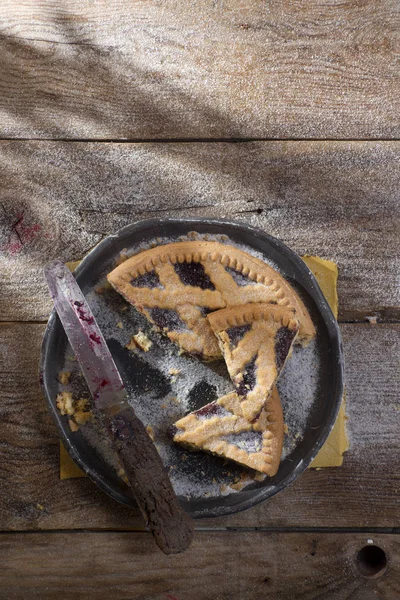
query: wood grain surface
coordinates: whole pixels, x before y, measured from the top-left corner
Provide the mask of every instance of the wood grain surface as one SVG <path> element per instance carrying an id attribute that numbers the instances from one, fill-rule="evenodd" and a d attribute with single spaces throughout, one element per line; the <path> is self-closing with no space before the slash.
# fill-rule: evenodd
<path id="1" fill-rule="evenodd" d="M 343 467 L 307 471 L 293 485 L 267 502 L 251 510 L 227 517 L 197 521 L 197 527 L 264 527 L 268 528 L 319 527 L 339 527 L 392 528 L 397 525 L 399 512 L 398 487 L 400 456 L 398 433 L 400 425 L 398 361 L 400 350 L 400 324 L 347 324 L 341 326 L 344 344 L 346 364 L 347 410 L 349 421 L 350 450 L 345 454 Z M 118 504 L 107 497 L 88 479 L 59 480 L 59 446 L 58 435 L 38 386 L 38 361 L 43 325 L 29 324 L 2 324 L 0 328 L 0 433 L 2 457 L 0 464 L 0 529 L 5 530 L 59 529 L 143 529 L 143 522 L 137 511 Z"/>
<path id="2" fill-rule="evenodd" d="M 153 1 L 1 0 L 0 5 L 0 532 L 0 600 L 38 599 L 249 600 L 264 598 L 312 600 L 393 600 L 400 597 L 399 532 L 399 381 L 400 321 L 399 254 L 400 222 L 400 129 L 400 5 L 398 0 L 277 0 L 273 2 L 234 0 Z M 59 481 L 59 438 L 37 383 L 41 339 L 51 304 L 41 272 L 49 259 L 79 260 L 105 236 L 134 221 L 154 217 L 228 217 L 254 225 L 283 240 L 300 255 L 312 254 L 336 261 L 339 267 L 340 320 L 345 352 L 350 445 L 341 468 L 310 470 L 284 492 L 252 510 L 228 517 L 198 521 L 194 546 L 182 556 L 165 557 L 156 549 L 138 511 L 115 503 L 86 478 Z M 386 552 L 389 568 L 378 580 L 362 578 L 355 562 L 356 553 L 372 540 Z M 370 317 L 378 317 L 378 325 L 360 323 Z"/>
<path id="3" fill-rule="evenodd" d="M 146 139 L 209 138 L 398 138 L 400 105 L 398 56 L 400 23 L 400 6 L 396 0 L 370 0 L 319 2 L 313 0 L 264 2 L 246 2 L 239 0 L 179 3 L 175 0 L 161 2 L 121 0 L 110 5 L 109 0 L 83 3 L 79 0 L 40 0 L 33 2 L 2 0 L 0 8 L 0 54 L 2 58 L 0 85 L 0 136 L 4 138 Z"/>
<path id="4" fill-rule="evenodd" d="M 226 217 L 252 224 L 279 238 L 300 254 L 316 255 L 336 261 L 339 269 L 340 320 L 357 320 L 372 315 L 390 319 L 400 318 L 400 290 L 398 285 L 400 221 L 400 144 L 392 142 L 296 142 L 127 144 L 52 142 L 10 142 L 0 142 L 0 249 L 0 320 L 46 320 L 51 308 L 51 302 L 41 270 L 46 261 L 58 257 L 66 261 L 80 259 L 93 246 L 107 235 L 132 222 L 149 217 Z"/>
<path id="5" fill-rule="evenodd" d="M 32 599 L 44 600 L 61 597 L 65 600 L 85 598 L 92 600 L 120 599 L 141 600 L 258 600 L 262 598 L 309 600 L 326 598 L 330 600 L 374 600 L 378 598 L 396 600 L 400 593 L 400 535 L 373 535 L 373 542 L 385 552 L 388 563 L 386 573 L 379 579 L 368 579 L 359 574 L 356 560 L 357 552 L 368 544 L 368 535 L 352 533 L 331 533 L 197 532 L 193 545 L 183 556 L 164 557 L 155 546 L 147 533 L 39 533 L 14 535 L 0 534 L 0 551 L 4 559 L 4 568 L 0 574 L 0 589 L 7 600 Z"/>

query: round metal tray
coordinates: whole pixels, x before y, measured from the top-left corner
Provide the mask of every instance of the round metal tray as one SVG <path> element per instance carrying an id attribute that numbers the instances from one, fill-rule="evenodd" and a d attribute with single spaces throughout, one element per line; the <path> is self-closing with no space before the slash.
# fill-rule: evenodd
<path id="1" fill-rule="evenodd" d="M 83 260 L 75 271 L 76 278 L 84 294 L 89 297 L 114 265 L 121 252 L 148 246 L 150 242 L 160 238 L 164 240 L 177 240 L 193 231 L 201 235 L 228 236 L 229 242 L 244 247 L 271 262 L 300 294 L 312 317 L 317 329 L 315 348 L 319 363 L 312 401 L 309 406 L 303 434 L 282 460 L 277 474 L 260 482 L 253 482 L 238 492 L 224 485 L 239 477 L 243 470 L 232 463 L 228 468 L 221 459 L 201 452 L 185 454 L 185 460 L 180 461 L 182 450 L 176 449 L 181 481 L 186 477 L 191 482 L 187 491 L 179 496 L 184 509 L 195 518 L 221 516 L 250 508 L 281 491 L 301 475 L 321 448 L 333 426 L 339 409 L 343 391 L 343 353 L 338 325 L 313 275 L 303 261 L 283 243 L 262 231 L 241 223 L 214 219 L 152 219 L 130 225 L 103 240 Z M 41 376 L 50 411 L 58 427 L 62 439 L 73 460 L 100 488 L 116 500 L 135 507 L 135 501 L 129 488 L 119 476 L 104 452 L 81 432 L 71 432 L 67 417 L 59 414 L 55 400 L 61 388 L 56 375 L 64 369 L 69 348 L 65 333 L 54 310 L 50 317 L 43 341 L 41 361 Z M 123 347 L 105 331 L 108 344 L 127 387 L 135 397 L 141 397 L 141 386 L 146 385 L 146 398 L 150 397 L 152 403 L 162 402 L 163 396 L 171 391 L 164 372 L 159 374 L 155 365 L 146 363 L 146 356 L 135 359 L 136 363 L 132 364 L 132 355 L 123 351 Z M 197 407 L 210 401 L 209 393 L 212 386 L 203 379 L 204 368 L 211 369 L 208 381 L 212 381 L 213 372 L 222 381 L 223 374 L 220 367 L 202 365 L 201 369 L 196 367 L 196 360 L 188 357 L 192 388 L 187 392 Z M 91 305 L 96 317 L 103 329 L 104 318 L 109 320 L 115 308 L 112 297 L 106 310 Z M 162 349 L 155 352 L 178 353 L 171 343 L 158 336 L 155 343 Z M 217 482 L 223 492 L 205 493 L 202 484 L 204 478 Z M 144 318 L 132 310 L 126 317 L 145 327 Z M 142 401 L 142 417 L 146 412 Z M 286 403 L 296 401 L 288 397 Z M 157 355 L 156 362 L 164 360 Z M 106 295 L 102 302 L 108 303 Z"/>

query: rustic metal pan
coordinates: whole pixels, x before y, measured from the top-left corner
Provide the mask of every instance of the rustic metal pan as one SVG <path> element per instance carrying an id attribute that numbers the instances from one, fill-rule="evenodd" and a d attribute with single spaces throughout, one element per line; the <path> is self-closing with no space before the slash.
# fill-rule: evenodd
<path id="1" fill-rule="evenodd" d="M 86 256 L 75 271 L 75 276 L 85 295 L 90 295 L 104 278 L 105 274 L 115 266 L 115 259 L 124 251 L 158 238 L 178 239 L 192 231 L 202 234 L 227 235 L 233 243 L 246 246 L 270 260 L 299 292 L 311 314 L 317 329 L 316 348 L 319 357 L 318 380 L 314 386 L 315 392 L 308 411 L 304 433 L 283 459 L 277 475 L 260 482 L 255 482 L 241 490 L 214 494 L 204 493 L 201 477 L 224 483 L 224 477 L 241 474 L 233 464 L 229 471 L 220 459 L 200 453 L 193 453 L 180 463 L 181 477 L 192 478 L 189 492 L 179 497 L 183 506 L 194 518 L 226 515 L 250 508 L 281 491 L 301 475 L 319 451 L 333 427 L 339 409 L 343 391 L 343 353 L 338 325 L 314 277 L 304 262 L 282 242 L 260 230 L 241 223 L 214 219 L 152 219 L 133 224 L 106 238 Z M 54 400 L 61 389 L 56 375 L 64 369 L 68 347 L 66 337 L 54 310 L 50 317 L 43 341 L 41 361 L 41 380 L 50 411 L 59 429 L 62 440 L 73 459 L 88 476 L 104 491 L 118 501 L 134 507 L 135 502 L 129 489 L 96 443 L 92 443 L 80 432 L 71 432 L 67 417 L 60 415 Z M 164 375 L 158 373 L 154 365 L 149 365 L 139 357 L 133 368 L 115 340 L 109 339 L 109 344 L 125 382 L 133 381 L 132 388 L 136 396 L 140 396 L 140 385 L 153 386 L 153 396 L 158 403 L 165 392 L 170 391 Z M 194 376 L 192 394 L 195 404 L 207 403 L 210 386 L 196 380 L 196 365 L 191 367 Z M 196 390 L 200 397 L 196 399 Z"/>

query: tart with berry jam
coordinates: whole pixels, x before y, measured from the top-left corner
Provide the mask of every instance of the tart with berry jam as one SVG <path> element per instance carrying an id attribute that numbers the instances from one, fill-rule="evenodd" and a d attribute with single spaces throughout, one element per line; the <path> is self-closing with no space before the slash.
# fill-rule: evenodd
<path id="1" fill-rule="evenodd" d="M 219 310 L 208 315 L 208 320 L 214 333 L 217 338 L 231 379 L 240 398 L 243 417 L 250 422 L 259 415 L 276 383 L 288 357 L 299 330 L 299 322 L 295 317 L 295 310 L 268 304 L 251 304 Z"/>
<path id="2" fill-rule="evenodd" d="M 236 247 L 218 242 L 202 241 L 190 241 L 165 244 L 136 254 L 115 268 L 108 276 L 109 283 L 156 326 L 180 347 L 182 351 L 205 360 L 221 359 L 221 349 L 206 316 L 220 309 L 252 304 L 273 303 L 280 308 L 294 311 L 299 322 L 299 330 L 296 342 L 305 345 L 315 336 L 315 329 L 307 310 L 298 294 L 280 274 L 261 260 Z"/>
<path id="3" fill-rule="evenodd" d="M 174 442 L 178 443 L 191 450 L 202 450 L 234 461 L 240 464 L 270 476 L 275 475 L 279 467 L 283 444 L 283 417 L 281 405 L 276 386 L 270 394 L 264 407 L 259 415 L 254 421 L 250 422 L 241 415 L 241 399 L 236 392 L 228 394 L 198 410 L 192 412 L 175 423 L 170 429 L 170 434 Z"/>

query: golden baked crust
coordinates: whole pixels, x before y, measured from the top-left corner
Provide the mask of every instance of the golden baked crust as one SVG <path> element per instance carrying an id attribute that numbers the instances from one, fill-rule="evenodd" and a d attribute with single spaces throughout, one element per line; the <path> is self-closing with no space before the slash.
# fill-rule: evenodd
<path id="1" fill-rule="evenodd" d="M 299 330 L 299 323 L 295 315 L 294 309 L 267 304 L 251 304 L 224 309 L 211 313 L 207 317 L 213 331 L 217 337 L 231 378 L 240 397 L 242 414 L 249 422 L 257 417 L 264 406 L 283 368 Z"/>
<path id="2" fill-rule="evenodd" d="M 121 264 L 108 275 L 108 282 L 151 321 L 157 325 L 185 351 L 208 360 L 220 358 L 221 354 L 215 337 L 211 331 L 205 313 L 223 308 L 246 304 L 274 302 L 277 306 L 295 309 L 300 324 L 299 341 L 306 344 L 315 334 L 315 328 L 305 306 L 295 291 L 283 277 L 264 262 L 235 247 L 217 242 L 191 241 L 161 245 L 133 256 Z M 186 277 L 178 273 L 184 266 L 186 270 Z"/>
<path id="3" fill-rule="evenodd" d="M 241 414 L 241 401 L 237 394 L 233 392 L 184 417 L 175 423 L 173 433 L 173 440 L 194 450 L 204 450 L 231 460 L 271 476 L 275 475 L 279 467 L 283 444 L 283 417 L 281 405 L 276 386 L 273 390 L 259 416 L 254 422 L 250 423 Z M 245 436 L 250 434 L 250 441 Z"/>

